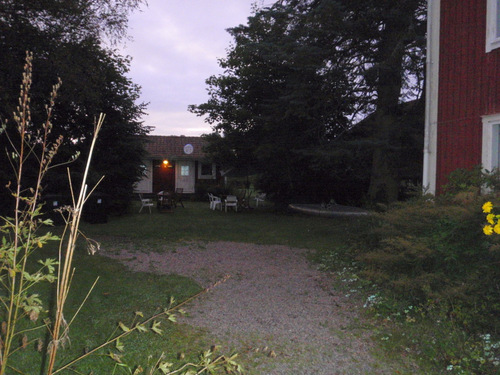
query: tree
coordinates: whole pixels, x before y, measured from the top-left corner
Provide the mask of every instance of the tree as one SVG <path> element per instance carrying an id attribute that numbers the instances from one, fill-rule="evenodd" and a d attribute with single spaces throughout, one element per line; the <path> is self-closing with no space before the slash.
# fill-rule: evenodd
<path id="1" fill-rule="evenodd" d="M 226 70 L 223 75 L 210 77 L 207 81 L 210 98 L 207 103 L 189 108 L 199 115 L 208 115 L 207 121 L 214 124 L 214 130 L 223 136 L 212 135 L 209 139 L 217 142 L 207 149 L 222 151 L 218 160 L 237 167 L 245 164 L 259 173 L 258 187 L 272 194 L 281 204 L 310 194 L 321 200 L 330 193 L 325 191 L 327 175 L 315 172 L 311 167 L 311 153 L 321 142 L 334 136 L 348 125 L 348 114 L 353 112 L 354 99 L 348 88 L 348 68 L 329 58 L 329 51 L 321 47 L 325 34 L 324 30 L 316 28 L 316 20 L 310 17 L 304 9 L 278 3 L 270 8 L 258 11 L 250 19 L 247 26 L 242 25 L 228 30 L 236 42 L 220 65 Z M 305 38 L 304 27 L 313 37 Z"/>
<path id="2" fill-rule="evenodd" d="M 333 169 L 342 166 L 353 171 L 354 163 L 361 162 L 370 171 L 368 187 L 365 192 L 375 201 L 389 202 L 397 199 L 400 180 L 397 161 L 405 146 L 401 142 L 399 127 L 401 114 L 398 108 L 402 102 L 422 97 L 423 65 L 425 30 L 425 2 L 421 0 L 388 1 L 348 0 L 281 0 L 270 7 L 258 10 L 248 21 L 248 25 L 229 29 L 235 44 L 220 63 L 226 73 L 208 79 L 210 99 L 207 103 L 191 107 L 192 111 L 200 115 L 208 115 L 208 122 L 214 124 L 214 130 L 224 135 L 218 139 L 218 149 L 224 143 L 239 156 L 243 148 L 249 151 L 243 159 L 257 163 L 262 188 L 282 196 L 299 195 L 306 190 L 316 200 L 328 199 L 328 189 L 337 184 L 342 173 Z M 372 161 L 366 166 L 366 152 L 359 161 L 360 153 L 340 136 L 355 129 L 358 121 L 374 112 L 375 119 L 371 139 L 363 141 Z"/>
<path id="3" fill-rule="evenodd" d="M 56 102 L 53 120 L 54 134 L 64 134 L 64 141 L 57 158 L 63 159 L 87 149 L 96 116 L 102 112 L 107 115 L 96 153 L 91 178 L 106 175 L 100 189 L 112 194 L 120 209 L 130 200 L 133 183 L 140 178 L 140 168 L 143 151 L 142 137 L 150 131 L 139 121 L 146 105 L 136 103 L 141 89 L 126 77 L 130 60 L 103 46 L 103 40 L 117 41 L 125 35 L 128 13 L 140 5 L 142 0 L 104 0 L 100 1 L 70 0 L 62 2 L 54 0 L 7 0 L 0 3 L 0 106 L 0 116 L 5 119 L 9 118 L 15 108 L 25 51 L 32 51 L 34 69 L 31 116 L 33 131 L 43 120 L 45 113 L 43 103 L 53 84 L 60 78 L 63 82 Z M 44 189 L 44 193 L 56 193 L 67 190 L 66 171 L 61 170 L 52 172 L 48 179 L 49 183 Z M 12 179 L 4 153 L 6 138 L 2 137 L 0 141 L 0 162 L 1 166 L 0 177 L 2 186 Z M 73 178 L 78 179 L 78 173 Z"/>
<path id="4" fill-rule="evenodd" d="M 373 98 L 372 104 L 374 108 L 376 128 L 373 135 L 375 144 L 368 197 L 373 201 L 387 203 L 397 200 L 399 187 L 397 164 L 397 152 L 404 146 L 397 142 L 398 126 L 399 106 L 402 100 L 408 100 L 408 97 L 421 97 L 424 68 L 425 42 L 425 16 L 426 2 L 422 0 L 404 0 L 396 2 L 388 0 L 374 2 L 366 0 L 349 1 L 342 0 L 345 11 L 345 18 L 349 27 L 345 29 L 352 35 L 350 42 L 353 49 L 359 53 L 361 65 L 358 75 L 364 80 L 365 95 Z"/>

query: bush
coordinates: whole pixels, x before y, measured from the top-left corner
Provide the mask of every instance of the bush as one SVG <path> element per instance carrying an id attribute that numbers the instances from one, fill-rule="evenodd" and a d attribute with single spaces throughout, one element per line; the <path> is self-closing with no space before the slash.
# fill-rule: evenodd
<path id="1" fill-rule="evenodd" d="M 498 266 L 500 259 L 498 240 L 484 236 L 481 228 L 485 218 L 481 211 L 481 202 L 476 201 L 459 204 L 448 201 L 436 202 L 425 200 L 420 200 L 399 205 L 385 213 L 376 215 L 372 220 L 371 228 L 363 235 L 358 237 L 353 250 L 362 270 L 359 275 L 372 281 L 396 298 L 401 299 L 412 305 L 425 305 L 434 300 L 447 306 L 448 311 L 468 329 L 500 332 L 500 270 Z M 455 313 L 460 308 L 460 314 Z"/>
<path id="2" fill-rule="evenodd" d="M 479 165 L 469 169 L 463 168 L 459 168 L 452 172 L 448 177 L 448 183 L 443 186 L 443 191 L 447 197 L 454 197 L 458 194 L 463 193 L 473 193 L 477 194 L 484 188 L 494 191 L 500 191 L 500 171 L 496 169 L 492 171 L 483 170 L 482 166 Z"/>

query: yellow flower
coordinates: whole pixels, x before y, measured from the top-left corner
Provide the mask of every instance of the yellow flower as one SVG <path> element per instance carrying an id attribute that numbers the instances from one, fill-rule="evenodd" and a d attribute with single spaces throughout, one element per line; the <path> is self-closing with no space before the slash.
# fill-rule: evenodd
<path id="1" fill-rule="evenodd" d="M 500 223 L 498 224 L 496 224 L 493 228 L 493 229 L 496 234 L 500 234 Z"/>
<path id="2" fill-rule="evenodd" d="M 494 218 L 495 220 L 495 215 L 493 214 L 489 214 L 486 216 L 486 220 L 492 225 L 496 224 L 495 223 Z"/>
<path id="3" fill-rule="evenodd" d="M 492 226 L 491 225 L 487 225 L 483 227 L 483 231 L 485 235 L 491 235 L 493 234 L 493 230 L 494 230 Z"/>
<path id="4" fill-rule="evenodd" d="M 482 207 L 483 213 L 491 213 L 492 209 L 493 209 L 493 205 L 492 203 L 488 201 L 489 202 L 484 203 Z"/>

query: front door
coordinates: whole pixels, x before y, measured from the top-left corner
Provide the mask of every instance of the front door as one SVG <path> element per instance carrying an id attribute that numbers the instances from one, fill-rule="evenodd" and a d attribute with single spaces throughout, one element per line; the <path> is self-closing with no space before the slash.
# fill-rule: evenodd
<path id="1" fill-rule="evenodd" d="M 160 191 L 174 191 L 174 184 L 175 176 L 174 172 L 175 168 L 172 164 L 165 164 L 160 160 L 155 160 L 153 163 L 153 192 L 157 193 Z"/>
<path id="2" fill-rule="evenodd" d="M 175 172 L 176 172 L 175 187 L 177 189 L 183 189 L 183 193 L 195 193 L 195 163 L 192 161 L 176 161 Z"/>

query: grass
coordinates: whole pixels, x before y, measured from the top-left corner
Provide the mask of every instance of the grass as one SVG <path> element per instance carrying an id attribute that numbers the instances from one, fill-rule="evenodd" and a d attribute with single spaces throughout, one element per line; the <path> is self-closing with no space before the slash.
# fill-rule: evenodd
<path id="1" fill-rule="evenodd" d="M 139 251 L 161 251 L 182 242 L 191 241 L 230 241 L 263 244 L 279 244 L 312 249 L 330 249 L 343 242 L 348 229 L 357 222 L 351 219 L 328 219 L 295 215 L 277 214 L 269 207 L 237 212 L 210 211 L 208 203 L 196 202 L 185 202 L 185 208 L 180 207 L 171 212 L 138 212 L 139 207 L 133 207 L 128 215 L 111 217 L 106 224 L 81 224 L 81 230 L 86 236 L 108 243 L 117 239 L 124 241 Z M 65 319 L 70 320 L 98 276 L 99 281 L 70 329 L 71 344 L 59 352 L 59 365 L 63 364 L 93 348 L 116 332 L 118 322 L 129 324 L 134 318 L 136 312 L 141 311 L 147 318 L 167 306 L 171 296 L 181 301 L 201 291 L 201 287 L 188 278 L 172 275 L 168 276 L 131 272 L 117 262 L 104 257 L 86 255 L 84 241 L 79 241 L 74 264 L 76 269 Z M 214 344 L 207 335 L 186 326 L 161 322 L 166 334 L 161 336 L 151 333 L 134 333 L 124 340 L 125 350 L 121 359 L 124 363 L 145 368 L 153 363 L 165 352 L 169 361 L 175 362 L 179 353 L 184 353 L 186 360 L 195 360 L 199 353 Z M 122 355 L 112 346 L 84 360 L 72 368 L 77 373 L 89 374 L 116 373 L 129 373 L 125 367 L 119 366 L 107 355 L 111 352 Z M 31 341 L 27 349 L 16 352 L 11 363 L 20 373 L 39 374 L 44 365 L 42 355 L 36 351 L 38 332 L 34 331 L 26 334 Z M 43 259 L 57 256 L 56 243 L 41 249 L 38 256 Z M 53 289 L 46 285 L 37 290 L 43 301 L 51 301 Z M 39 320 L 36 324 L 26 322 L 25 329 L 41 324 Z M 54 231 L 62 230 L 57 226 Z M 48 318 L 46 314 L 40 318 Z"/>
<path id="2" fill-rule="evenodd" d="M 99 277 L 98 283 L 70 329 L 70 342 L 59 354 L 59 364 L 63 364 L 104 342 L 116 332 L 118 321 L 129 325 L 138 310 L 147 318 L 167 307 L 171 296 L 181 301 L 200 291 L 201 287 L 188 278 L 177 276 L 165 276 L 131 272 L 117 262 L 97 256 L 89 256 L 80 251 L 74 262 L 76 270 L 69 299 L 67 303 L 66 320 L 70 320 L 90 289 L 94 281 Z M 122 361 L 132 366 L 139 365 L 143 367 L 159 358 L 162 353 L 168 353 L 167 359 L 174 361 L 179 351 L 186 350 L 186 342 L 190 343 L 186 358 L 194 360 L 200 351 L 211 344 L 196 338 L 203 336 L 191 328 L 162 321 L 161 327 L 166 331 L 162 336 L 150 333 L 133 333 L 124 340 L 125 349 Z M 92 371 L 96 374 L 112 373 L 113 361 L 106 355 L 110 352 L 120 354 L 112 344 L 108 349 L 100 351 L 98 356 L 90 356 L 74 367 L 75 371 L 88 374 Z M 18 351 L 12 362 L 19 371 L 28 374 L 38 374 L 43 366 L 42 356 L 34 350 Z M 53 290 L 46 285 L 37 291 L 46 300 L 50 301 Z M 54 248 L 47 248 L 40 257 L 56 256 Z M 29 336 L 30 340 L 38 337 L 38 332 L 31 332 Z M 37 342 L 32 342 L 31 348 L 37 346 Z M 25 328 L 33 327 L 33 323 L 29 323 Z"/>
<path id="3" fill-rule="evenodd" d="M 186 241 L 229 241 L 262 244 L 279 244 L 318 250 L 329 249 L 343 243 L 346 233 L 356 226 L 360 219 L 351 218 L 335 218 L 327 219 L 318 217 L 308 216 L 277 214 L 269 207 L 236 212 L 211 211 L 207 203 L 199 202 L 185 202 L 185 208 L 180 207 L 170 212 L 158 212 L 154 210 L 152 214 L 146 213 L 137 214 L 138 208 L 129 215 L 113 218 L 106 225 L 96 225 L 84 224 L 81 229 L 90 236 L 113 236 L 122 237 L 135 241 L 144 241 L 151 246 L 159 240 L 171 243 Z"/>
<path id="4" fill-rule="evenodd" d="M 191 241 L 205 242 L 216 241 L 229 241 L 262 244 L 276 244 L 311 249 L 311 256 L 323 270 L 335 273 L 335 289 L 361 300 L 375 292 L 372 283 L 358 277 L 359 270 L 348 253 L 350 240 L 364 231 L 367 218 L 324 218 L 291 214 L 277 214 L 269 207 L 237 212 L 210 211 L 207 202 L 185 202 L 185 208 L 180 207 L 170 212 L 138 212 L 139 206 L 132 207 L 129 214 L 110 218 L 107 224 L 82 224 L 81 229 L 87 236 L 109 245 L 115 242 L 123 243 L 138 251 L 168 251 L 178 244 Z M 76 270 L 67 317 L 71 316 L 85 296 L 95 279 L 99 276 L 99 281 L 82 311 L 70 329 L 71 345 L 61 352 L 60 364 L 92 348 L 112 335 L 120 321 L 128 325 L 137 310 L 148 317 L 167 305 L 171 295 L 181 301 L 201 291 L 201 287 L 188 278 L 172 275 L 168 276 L 131 272 L 115 261 L 104 257 L 86 255 L 84 243 L 80 241 L 75 262 Z M 427 373 L 425 374 L 450 373 L 436 358 L 446 358 L 449 363 L 463 364 L 463 353 L 476 352 L 479 345 L 450 322 L 441 319 L 442 314 L 437 314 L 434 319 L 419 319 L 417 312 L 404 313 L 408 306 L 398 308 L 389 306 L 389 311 L 401 311 L 401 315 L 387 312 L 384 316 L 379 307 L 373 320 L 363 319 L 346 328 L 348 332 L 356 332 L 359 327 L 372 332 L 379 363 L 397 363 L 401 374 Z M 195 360 L 197 355 L 214 344 L 207 334 L 184 325 L 175 325 L 163 322 L 164 335 L 146 334 L 134 334 L 124 341 L 125 349 L 122 360 L 133 365 L 150 366 L 164 352 L 169 361 L 175 362 L 179 353 L 185 353 L 185 360 Z M 89 374 L 130 373 L 123 367 L 117 367 L 113 373 L 113 362 L 106 354 L 119 352 L 112 347 L 84 361 L 73 369 L 78 373 Z M 43 366 L 41 355 L 31 350 L 17 352 L 13 363 L 25 374 L 38 374 Z M 40 257 L 56 257 L 56 248 L 48 246 L 41 250 Z M 51 289 L 47 287 L 37 291 L 50 301 Z M 412 366 L 415 359 L 419 362 L 419 371 Z M 245 361 L 250 367 L 253 360 L 249 357 Z M 31 331 L 28 336 L 33 339 L 37 334 Z M 458 374 L 475 373 L 454 371 Z M 31 341 L 30 348 L 37 344 Z"/>

